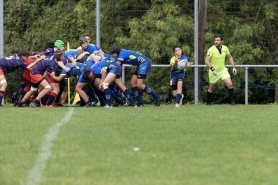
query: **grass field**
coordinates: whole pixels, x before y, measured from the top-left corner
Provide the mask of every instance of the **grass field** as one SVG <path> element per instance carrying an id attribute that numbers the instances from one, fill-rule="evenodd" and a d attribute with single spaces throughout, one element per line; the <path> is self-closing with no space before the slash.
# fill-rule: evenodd
<path id="1" fill-rule="evenodd" d="M 202 105 L 184 105 L 178 109 L 171 105 L 163 105 L 159 107 L 148 106 L 141 108 L 130 108 L 126 107 L 107 109 L 97 107 L 88 109 L 79 107 L 67 107 L 48 109 L 36 108 L 14 108 L 10 106 L 0 109 L 0 185 L 39 185 L 175 185 L 263 185 L 278 184 L 278 148 L 277 105 L 241 105 L 237 106 L 223 105 L 206 106 Z"/>

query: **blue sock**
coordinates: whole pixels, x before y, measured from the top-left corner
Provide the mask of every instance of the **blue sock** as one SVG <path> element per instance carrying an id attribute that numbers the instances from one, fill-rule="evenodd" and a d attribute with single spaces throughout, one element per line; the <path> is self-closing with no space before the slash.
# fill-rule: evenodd
<path id="1" fill-rule="evenodd" d="M 41 103 L 42 105 L 46 105 L 49 97 L 49 94 L 47 94 L 42 98 L 41 99 Z"/>
<path id="2" fill-rule="evenodd" d="M 153 92 L 151 88 L 146 85 L 145 86 L 144 91 L 153 96 L 156 100 L 160 98 L 159 94 L 158 96 L 154 91 Z"/>
<path id="3" fill-rule="evenodd" d="M 113 98 L 117 101 L 119 100 L 118 94 L 117 96 L 113 91 L 112 92 L 110 88 L 110 93 Z"/>
<path id="4" fill-rule="evenodd" d="M 109 106 L 112 106 L 111 97 L 111 90 L 108 88 L 104 90 L 106 100 L 106 104 Z"/>
<path id="5" fill-rule="evenodd" d="M 20 92 L 22 91 L 25 86 L 22 82 L 18 87 L 15 93 L 16 95 Z"/>
<path id="6" fill-rule="evenodd" d="M 24 90 L 22 90 L 20 94 L 20 96 L 18 100 L 18 104 L 20 102 L 27 92 Z"/>
<path id="7" fill-rule="evenodd" d="M 182 95 L 181 94 L 177 94 L 176 99 L 176 104 L 179 104 L 182 97 Z"/>
<path id="8" fill-rule="evenodd" d="M 143 105 L 143 101 L 141 96 L 139 88 L 136 86 L 132 88 L 133 91 L 136 97 L 138 104 L 139 105 Z"/>
<path id="9" fill-rule="evenodd" d="M 130 105 L 135 105 L 135 103 L 133 99 L 129 90 L 127 89 L 123 92 L 125 96 L 129 101 Z"/>

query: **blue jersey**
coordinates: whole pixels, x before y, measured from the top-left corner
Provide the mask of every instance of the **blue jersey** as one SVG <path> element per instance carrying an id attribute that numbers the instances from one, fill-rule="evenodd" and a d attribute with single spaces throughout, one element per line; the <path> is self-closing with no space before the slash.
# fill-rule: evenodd
<path id="1" fill-rule="evenodd" d="M 88 59 L 87 61 L 86 59 L 86 65 L 93 66 L 95 63 L 96 62 L 92 59 Z"/>
<path id="2" fill-rule="evenodd" d="M 105 60 L 115 60 L 117 59 L 113 56 L 109 54 L 105 53 L 103 54 L 105 58 Z"/>
<path id="3" fill-rule="evenodd" d="M 184 71 L 183 69 L 181 70 L 177 68 L 177 64 L 174 64 L 176 65 L 172 67 L 170 73 L 170 77 L 171 79 L 177 77 L 175 76 L 184 75 Z M 178 62 L 185 59 L 187 60 L 187 57 L 183 55 L 181 55 L 181 58 L 177 58 L 174 56 L 170 59 L 170 65 L 175 63 L 176 58 L 178 61 Z"/>
<path id="4" fill-rule="evenodd" d="M 105 58 L 105 60 L 110 60 L 113 61 L 111 60 L 115 61 L 117 59 L 111 55 L 105 53 L 103 54 Z M 90 58 L 91 59 L 87 59 L 86 61 L 86 65 L 88 65 L 92 66 L 96 63 L 95 62 L 94 60 Z M 98 60 L 99 61 L 103 61 L 101 57 L 100 56 L 96 56 Z"/>
<path id="5" fill-rule="evenodd" d="M 73 50 L 66 51 L 64 55 L 64 58 L 68 60 L 70 57 L 76 58 L 76 55 L 78 51 L 77 49 L 71 49 Z"/>
<path id="6" fill-rule="evenodd" d="M 74 68 L 72 68 L 72 63 L 69 63 L 65 65 L 67 68 L 71 68 L 71 73 L 74 77 L 79 76 L 80 76 L 85 65 L 81 63 L 77 62 L 76 63 L 76 67 Z M 67 72 L 63 69 L 61 73 L 61 75 L 67 75 Z"/>
<path id="7" fill-rule="evenodd" d="M 88 47 L 83 51 L 85 52 L 89 52 L 89 54 L 95 53 L 93 52 L 95 51 L 100 51 L 102 50 L 98 47 L 94 45 L 89 44 Z"/>
<path id="8" fill-rule="evenodd" d="M 137 52 L 130 50 L 121 49 L 117 60 L 122 62 L 128 64 L 136 66 L 138 66 L 143 63 L 151 60 L 147 57 Z"/>
<path id="9" fill-rule="evenodd" d="M 5 58 L 0 58 L 0 67 L 4 73 L 4 74 L 12 72 L 18 69 L 19 68 L 26 68 L 27 66 L 26 62 L 25 62 L 21 56 L 17 54 L 14 54 L 10 56 Z"/>
<path id="10" fill-rule="evenodd" d="M 43 75 L 46 71 L 50 73 L 55 72 L 58 67 L 58 65 L 55 59 L 50 59 L 52 60 L 47 59 L 45 60 L 44 60 L 38 63 L 31 71 L 32 75 L 39 74 Z"/>
<path id="11" fill-rule="evenodd" d="M 121 67 L 116 61 L 106 60 L 102 60 L 102 61 L 95 63 L 91 68 L 93 73 L 97 75 L 98 75 L 102 74 L 102 70 L 105 69 L 107 69 L 109 71 L 116 68 L 121 68 Z"/>

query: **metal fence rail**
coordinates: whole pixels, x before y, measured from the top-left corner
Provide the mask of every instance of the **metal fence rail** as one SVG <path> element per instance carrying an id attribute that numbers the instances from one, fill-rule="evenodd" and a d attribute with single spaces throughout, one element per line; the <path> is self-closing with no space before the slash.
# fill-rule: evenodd
<path id="1" fill-rule="evenodd" d="M 245 70 L 245 89 L 244 87 L 245 95 L 245 105 L 248 105 L 248 70 L 251 68 L 278 68 L 278 65 L 235 65 L 236 68 L 244 68 Z M 195 68 L 194 73 L 194 104 L 198 104 L 198 91 L 199 93 L 198 84 L 198 69 L 208 67 L 205 65 L 193 65 L 189 67 L 191 68 Z M 125 84 L 125 68 L 128 67 L 135 67 L 130 65 L 124 64 L 122 70 L 122 79 Z M 152 67 L 166 67 L 170 68 L 170 65 L 157 64 L 153 64 Z M 225 65 L 227 67 L 233 67 L 230 65 Z"/>

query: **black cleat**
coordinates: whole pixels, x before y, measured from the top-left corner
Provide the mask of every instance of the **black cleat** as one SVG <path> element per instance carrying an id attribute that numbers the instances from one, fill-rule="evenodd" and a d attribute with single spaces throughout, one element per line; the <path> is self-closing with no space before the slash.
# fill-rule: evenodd
<path id="1" fill-rule="evenodd" d="M 157 107 L 159 107 L 162 101 L 162 97 L 160 97 L 160 98 L 156 100 L 155 105 Z"/>
<path id="2" fill-rule="evenodd" d="M 212 106 L 212 103 L 206 103 L 207 106 Z"/>
<path id="3" fill-rule="evenodd" d="M 236 105 L 233 101 L 231 104 L 231 106 L 237 106 L 237 103 Z"/>

